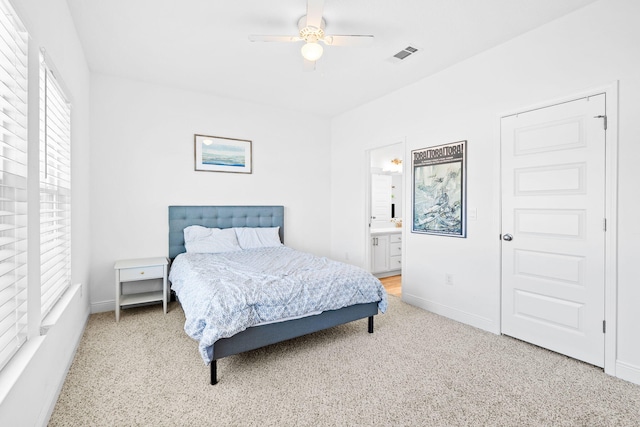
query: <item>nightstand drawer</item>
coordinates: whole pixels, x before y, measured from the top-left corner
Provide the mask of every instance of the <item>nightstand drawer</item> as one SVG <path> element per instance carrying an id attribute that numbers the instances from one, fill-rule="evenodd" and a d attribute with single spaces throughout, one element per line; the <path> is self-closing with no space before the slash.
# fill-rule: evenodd
<path id="1" fill-rule="evenodd" d="M 151 266 L 149 267 L 145 267 L 122 269 L 120 271 L 120 281 L 122 282 L 144 280 L 156 278 L 164 278 L 163 266 Z"/>

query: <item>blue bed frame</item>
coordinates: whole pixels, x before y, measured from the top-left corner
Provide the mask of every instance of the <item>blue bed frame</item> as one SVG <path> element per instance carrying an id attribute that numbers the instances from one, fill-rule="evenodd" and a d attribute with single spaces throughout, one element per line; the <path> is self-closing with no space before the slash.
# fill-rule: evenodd
<path id="1" fill-rule="evenodd" d="M 377 302 L 359 304 L 336 310 L 327 311 L 317 315 L 276 323 L 252 327 L 231 337 L 217 340 L 208 350 L 212 361 L 210 365 L 210 384 L 217 384 L 217 360 L 222 358 L 301 336 L 360 319 L 368 318 L 368 332 L 373 333 L 374 315 L 378 314 Z M 284 244 L 284 206 L 169 206 L 169 256 L 171 260 L 181 253 L 185 252 L 183 229 L 191 225 L 199 225 L 212 228 L 251 227 L 280 227 L 280 239 Z"/>

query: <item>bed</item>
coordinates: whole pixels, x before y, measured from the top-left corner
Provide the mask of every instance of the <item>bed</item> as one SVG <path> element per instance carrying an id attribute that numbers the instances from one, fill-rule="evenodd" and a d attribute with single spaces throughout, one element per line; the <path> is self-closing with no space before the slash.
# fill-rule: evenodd
<path id="1" fill-rule="evenodd" d="M 169 206 L 169 256 L 172 261 L 170 276 L 172 287 L 185 312 L 185 332 L 198 341 L 201 357 L 210 367 L 210 384 L 218 384 L 217 360 L 226 357 L 361 319 L 368 318 L 368 332 L 373 334 L 374 316 L 386 309 L 386 293 L 376 278 L 356 267 L 299 252 L 284 246 L 284 206 Z M 187 253 L 185 245 L 185 230 L 199 229 L 198 225 L 207 229 L 221 229 L 228 234 L 233 228 L 237 234 L 245 231 L 277 233 L 278 244 L 218 254 Z M 354 290 L 329 296 L 313 291 L 316 296 L 310 301 L 299 301 L 288 295 L 286 307 L 275 309 L 268 307 L 271 300 L 259 304 L 252 300 L 257 293 L 265 294 L 261 284 L 253 284 L 254 276 L 261 280 L 267 279 L 281 293 L 283 288 L 290 288 L 292 282 L 328 282 L 335 289 L 343 290 L 353 282 Z M 248 324 L 228 326 L 227 320 L 239 316 Z M 220 296 L 226 283 L 231 283 L 231 297 Z M 250 288 L 251 297 L 237 294 L 240 288 Z M 237 299 L 247 306 L 239 310 L 233 307 Z M 203 295 L 194 285 L 205 281 Z M 331 276 L 324 280 L 322 275 L 325 271 Z M 309 294 L 305 288 L 297 294 Z M 300 269 L 297 264 L 306 266 Z"/>

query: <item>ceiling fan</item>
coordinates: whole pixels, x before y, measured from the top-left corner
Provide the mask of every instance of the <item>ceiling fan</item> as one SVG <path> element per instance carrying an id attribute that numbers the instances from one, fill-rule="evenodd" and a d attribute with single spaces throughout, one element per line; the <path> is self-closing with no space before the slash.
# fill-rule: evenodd
<path id="1" fill-rule="evenodd" d="M 253 42 L 295 42 L 304 41 L 301 51 L 304 61 L 304 69 L 308 71 L 314 70 L 316 61 L 323 55 L 323 47 L 319 42 L 331 46 L 362 46 L 370 43 L 374 40 L 374 35 L 331 35 L 325 34 L 324 30 L 326 22 L 322 16 L 324 3 L 324 0 L 307 0 L 307 13 L 298 20 L 298 24 L 299 34 L 294 36 L 272 35 L 250 35 L 249 40 Z"/>

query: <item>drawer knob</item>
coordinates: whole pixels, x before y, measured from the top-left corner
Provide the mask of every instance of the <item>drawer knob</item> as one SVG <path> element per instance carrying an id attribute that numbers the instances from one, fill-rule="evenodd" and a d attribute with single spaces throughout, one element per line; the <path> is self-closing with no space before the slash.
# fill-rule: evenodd
<path id="1" fill-rule="evenodd" d="M 142 275 L 144 275 L 144 271 L 143 271 L 139 273 Z"/>

